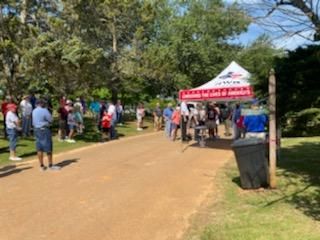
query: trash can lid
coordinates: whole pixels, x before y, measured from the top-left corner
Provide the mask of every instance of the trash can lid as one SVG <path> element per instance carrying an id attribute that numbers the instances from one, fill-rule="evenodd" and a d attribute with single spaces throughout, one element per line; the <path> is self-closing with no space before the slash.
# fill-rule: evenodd
<path id="1" fill-rule="evenodd" d="M 254 145 L 264 144 L 265 142 L 264 140 L 257 138 L 250 138 L 246 139 L 239 139 L 235 141 L 231 145 L 232 148 L 241 147 L 247 146 Z"/>

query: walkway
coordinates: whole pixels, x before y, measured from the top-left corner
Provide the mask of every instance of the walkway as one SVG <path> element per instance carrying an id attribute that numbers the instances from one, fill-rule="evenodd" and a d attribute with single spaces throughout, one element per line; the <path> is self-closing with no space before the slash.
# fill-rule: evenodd
<path id="1" fill-rule="evenodd" d="M 0 167 L 0 240 L 7 240 L 154 240 L 168 240 L 179 239 L 187 228 L 191 215 L 195 213 L 208 196 L 214 189 L 214 177 L 217 171 L 232 155 L 225 140 L 216 142 L 217 149 L 189 146 L 182 149 L 180 142 L 169 142 L 160 132 L 146 135 L 119 140 L 60 155 L 54 159 L 64 168 L 58 172 L 39 172 L 37 162 L 22 163 L 18 166 Z"/>

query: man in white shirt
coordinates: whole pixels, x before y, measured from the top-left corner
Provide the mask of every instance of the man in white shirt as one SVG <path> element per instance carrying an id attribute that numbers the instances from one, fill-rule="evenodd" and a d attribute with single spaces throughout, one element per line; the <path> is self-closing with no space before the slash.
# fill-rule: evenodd
<path id="1" fill-rule="evenodd" d="M 26 95 L 20 103 L 20 109 L 22 117 L 22 134 L 27 137 L 31 136 L 30 132 L 31 126 L 31 120 L 32 112 L 33 108 L 30 102 L 30 97 Z"/>
<path id="2" fill-rule="evenodd" d="M 110 125 L 110 140 L 114 139 L 116 138 L 116 134 L 115 127 L 117 119 L 116 108 L 112 101 L 110 101 L 107 113 L 111 120 Z"/>

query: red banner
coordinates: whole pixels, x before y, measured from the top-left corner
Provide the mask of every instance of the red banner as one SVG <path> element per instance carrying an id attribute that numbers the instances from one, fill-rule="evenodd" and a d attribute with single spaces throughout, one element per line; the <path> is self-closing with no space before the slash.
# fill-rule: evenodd
<path id="1" fill-rule="evenodd" d="M 254 96 L 252 87 L 250 86 L 246 86 L 242 87 L 235 87 L 225 88 L 203 89 L 199 89 L 181 90 L 179 93 L 179 98 L 181 101 L 186 100 L 186 101 L 193 100 L 197 101 L 214 100 L 220 100 L 218 99 L 227 100 L 235 99 L 251 98 Z"/>

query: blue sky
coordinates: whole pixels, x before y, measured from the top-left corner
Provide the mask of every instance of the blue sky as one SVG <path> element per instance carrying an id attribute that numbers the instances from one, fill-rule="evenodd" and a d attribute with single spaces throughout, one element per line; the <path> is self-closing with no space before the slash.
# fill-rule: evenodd
<path id="1" fill-rule="evenodd" d="M 279 37 L 279 32 L 273 31 L 267 31 L 263 28 L 260 26 L 256 24 L 250 24 L 250 25 L 247 32 L 242 34 L 235 39 L 234 42 L 239 43 L 245 45 L 247 45 L 251 43 L 258 37 L 263 34 L 267 34 L 272 39 L 275 46 L 279 48 L 289 49 L 292 50 L 300 46 L 313 43 L 314 42 L 309 41 L 302 37 L 296 35 L 291 37 Z M 234 2 L 250 4 L 251 3 L 256 3 L 260 1 L 261 0 L 224 0 L 225 4 L 230 4 Z M 289 21 L 285 22 L 289 24 Z M 307 33 L 305 34 L 311 34 L 309 33 L 311 32 Z"/>

